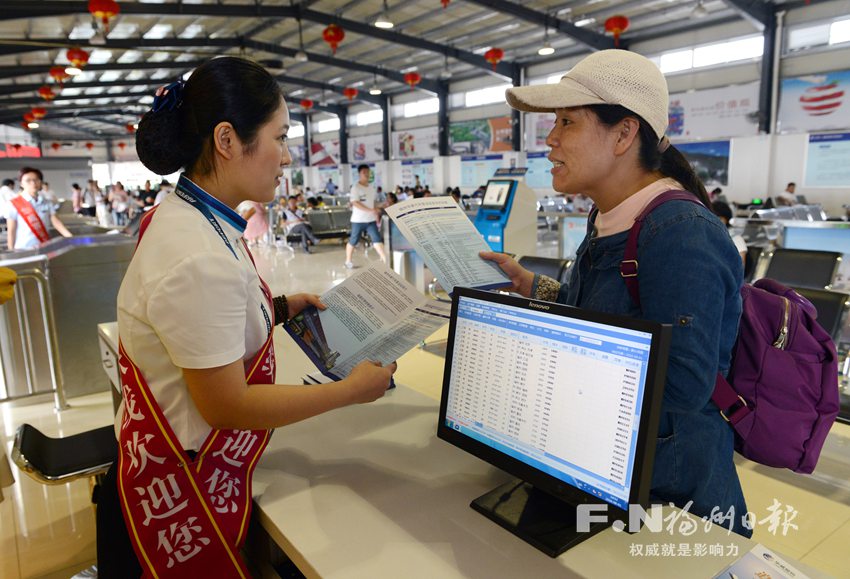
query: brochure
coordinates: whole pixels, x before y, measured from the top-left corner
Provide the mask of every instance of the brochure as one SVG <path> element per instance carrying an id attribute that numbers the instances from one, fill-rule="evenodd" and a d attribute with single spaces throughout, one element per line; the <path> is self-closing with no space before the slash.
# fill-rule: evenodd
<path id="1" fill-rule="evenodd" d="M 808 579 L 808 576 L 799 571 L 761 544 L 757 544 L 754 548 L 713 578 L 716 579 L 748 579 L 752 578 L 793 579 Z"/>
<path id="2" fill-rule="evenodd" d="M 436 301 L 423 295 L 397 274 L 382 264 L 375 264 L 356 273 L 320 297 L 327 309 L 323 310 L 310 306 L 289 321 L 284 327 L 320 371 L 305 378 L 307 383 L 322 383 L 346 377 L 356 365 L 365 360 L 377 361 L 385 365 L 393 362 L 449 321 L 451 304 Z"/>
<path id="3" fill-rule="evenodd" d="M 511 282 L 496 264 L 481 259 L 478 254 L 482 251 L 491 251 L 485 240 L 452 197 L 430 197 L 417 199 L 410 199 L 386 208 L 386 213 L 434 274 L 442 287 L 451 294 L 455 286 L 489 289 L 510 286 Z"/>

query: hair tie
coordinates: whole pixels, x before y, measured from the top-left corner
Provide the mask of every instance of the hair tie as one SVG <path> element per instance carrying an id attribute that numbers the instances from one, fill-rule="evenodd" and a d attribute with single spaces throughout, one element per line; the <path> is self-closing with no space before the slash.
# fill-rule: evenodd
<path id="1" fill-rule="evenodd" d="M 181 79 L 164 87 L 161 95 L 155 96 L 152 108 L 152 112 L 159 112 L 163 110 L 171 111 L 178 107 L 182 104 L 183 98 L 182 92 L 185 84 Z"/>
<path id="2" fill-rule="evenodd" d="M 666 134 L 659 142 L 657 148 L 658 152 L 662 154 L 669 148 L 671 144 Z"/>

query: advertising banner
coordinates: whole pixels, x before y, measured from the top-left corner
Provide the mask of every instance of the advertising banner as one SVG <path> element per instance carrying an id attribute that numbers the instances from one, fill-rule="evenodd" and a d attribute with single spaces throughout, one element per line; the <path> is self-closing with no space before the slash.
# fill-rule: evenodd
<path id="1" fill-rule="evenodd" d="M 401 166 L 401 186 L 415 186 L 415 177 L 419 175 L 420 183 L 424 186 L 433 187 L 434 181 L 434 165 L 433 160 L 429 159 L 423 160 L 412 160 L 402 161 Z"/>
<path id="2" fill-rule="evenodd" d="M 383 137 L 381 133 L 354 137 L 349 137 L 348 142 L 348 155 L 349 163 L 355 164 L 363 162 L 383 160 Z"/>
<path id="3" fill-rule="evenodd" d="M 479 156 L 461 156 L 461 187 L 469 188 L 470 187 L 474 188 L 487 183 L 487 182 L 502 165 L 503 159 L 502 155 L 483 155 Z"/>
<path id="4" fill-rule="evenodd" d="M 471 155 L 483 154 L 489 152 L 512 151 L 512 140 L 511 117 L 505 116 L 494 118 L 450 123 L 450 149 L 452 154 Z"/>
<path id="5" fill-rule="evenodd" d="M 747 83 L 749 84 L 683 93 L 671 94 L 668 112 L 669 123 L 667 136 L 674 140 L 701 139 L 715 139 L 724 137 L 753 136 L 758 134 L 758 104 L 759 82 Z"/>
<path id="6" fill-rule="evenodd" d="M 850 128 L 850 71 L 840 71 L 785 79 L 781 81 L 778 117 L 778 130 L 782 132 L 807 132 Z"/>
<path id="7" fill-rule="evenodd" d="M 526 151 L 544 151 L 550 149 L 546 144 L 547 137 L 554 126 L 555 120 L 555 115 L 551 113 L 526 113 L 525 118 Z"/>
<path id="8" fill-rule="evenodd" d="M 311 166 L 336 165 L 340 165 L 339 144 L 339 140 L 328 140 L 330 141 L 315 142 L 311 143 L 310 162 Z"/>
<path id="9" fill-rule="evenodd" d="M 683 143 L 676 143 L 675 147 L 687 158 L 697 175 L 703 182 L 704 186 L 709 190 L 720 185 L 728 186 L 728 180 L 730 149 L 730 141 L 704 141 L 706 142 Z"/>
<path id="10" fill-rule="evenodd" d="M 439 135 L 438 127 L 434 126 L 404 131 L 392 131 L 392 145 L 394 158 L 400 159 L 431 158 L 438 155 L 439 149 L 438 141 Z"/>

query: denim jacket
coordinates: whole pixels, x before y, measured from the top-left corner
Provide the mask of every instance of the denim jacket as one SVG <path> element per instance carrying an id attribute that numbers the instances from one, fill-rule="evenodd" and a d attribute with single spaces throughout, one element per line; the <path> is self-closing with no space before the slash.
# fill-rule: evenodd
<path id="1" fill-rule="evenodd" d="M 652 482 L 652 497 L 683 507 L 689 501 L 693 501 L 689 511 L 700 516 L 711 516 L 713 509 L 724 515 L 734 506 L 734 531 L 749 537 L 752 532 L 740 525 L 747 508 L 733 460 L 734 444 L 733 429 L 723 420 L 711 398 L 717 372 L 728 373 L 742 308 L 740 293 L 743 271 L 741 259 L 726 229 L 718 219 L 704 207 L 687 201 L 669 201 L 655 209 L 645 220 L 638 242 L 638 268 L 641 308 L 634 303 L 619 272 L 628 232 L 598 238 L 593 235 L 586 236 L 579 248 L 567 282 L 559 288 L 557 302 L 592 310 L 641 318 L 672 325 L 672 338 Z"/>

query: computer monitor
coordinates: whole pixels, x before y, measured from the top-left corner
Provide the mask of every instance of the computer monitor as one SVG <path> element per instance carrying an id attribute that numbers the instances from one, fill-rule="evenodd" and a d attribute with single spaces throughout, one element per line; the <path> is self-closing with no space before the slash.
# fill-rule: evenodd
<path id="1" fill-rule="evenodd" d="M 519 478 L 474 500 L 471 507 L 553 557 L 618 520 L 627 520 L 629 504 L 647 508 L 670 338 L 670 327 L 643 320 L 587 311 L 567 306 L 465 288 L 455 288 L 450 326 L 437 436 Z M 607 505 L 609 521 L 580 532 L 577 523 L 577 505 L 589 503 Z"/>
<path id="2" fill-rule="evenodd" d="M 504 208 L 510 198 L 511 189 L 515 186 L 515 181 L 511 179 L 505 180 L 492 180 L 488 181 L 482 201 L 482 207 L 490 209 L 500 209 Z"/>

